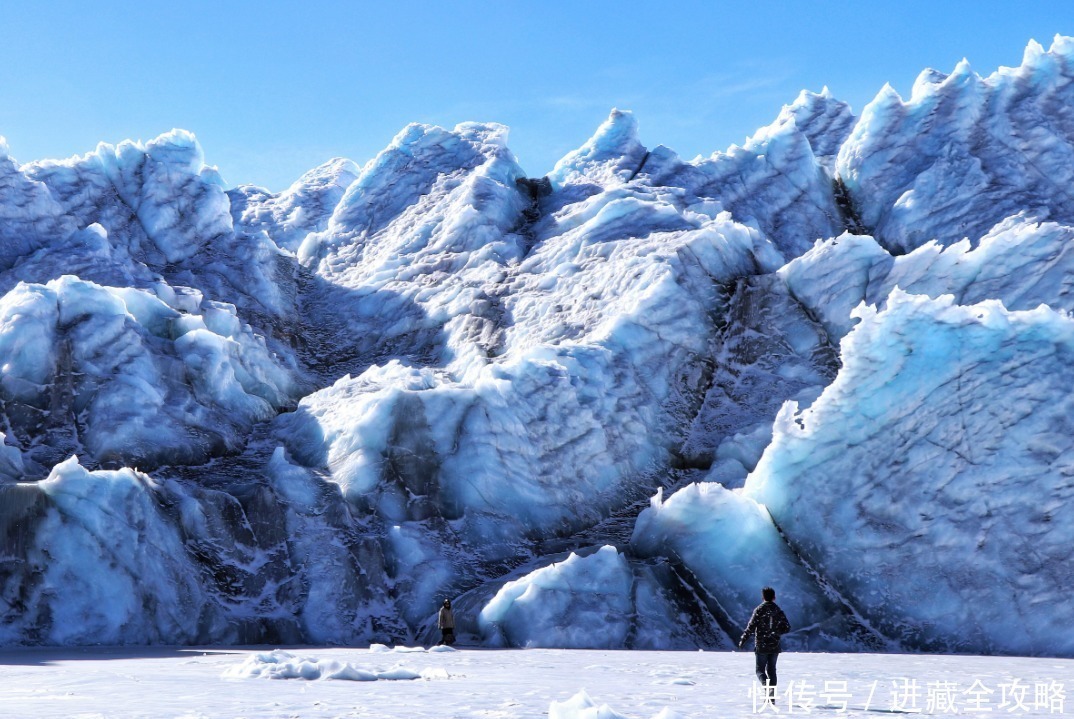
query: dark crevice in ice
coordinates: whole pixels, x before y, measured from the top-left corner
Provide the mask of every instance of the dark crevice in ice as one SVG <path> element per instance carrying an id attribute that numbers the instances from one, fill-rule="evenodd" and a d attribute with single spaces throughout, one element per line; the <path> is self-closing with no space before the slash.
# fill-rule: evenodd
<path id="1" fill-rule="evenodd" d="M 540 178 L 531 178 L 525 177 L 516 179 L 516 187 L 526 200 L 526 205 L 522 211 L 520 223 L 515 232 L 523 237 L 525 241 L 524 255 L 528 255 L 537 242 L 535 228 L 543 216 L 542 207 L 542 200 L 552 194 L 553 190 L 551 180 L 545 176 Z"/>
<path id="2" fill-rule="evenodd" d="M 855 235 L 871 235 L 872 233 L 864 224 L 851 194 L 844 181 L 841 177 L 837 176 L 832 181 L 832 190 L 835 203 L 841 215 L 842 223 L 846 231 Z"/>
<path id="3" fill-rule="evenodd" d="M 827 580 L 823 574 L 813 566 L 785 532 L 767 507 L 763 508 L 782 540 L 800 564 L 816 582 L 826 597 L 838 606 L 846 619 L 855 639 L 862 646 L 874 651 L 895 651 L 899 649 L 898 644 L 873 627 L 869 622 L 841 592 Z"/>
<path id="4" fill-rule="evenodd" d="M 645 166 L 650 157 L 651 153 L 650 151 L 646 150 L 643 156 L 638 165 L 627 179 L 626 182 L 629 182 L 635 179 Z"/>

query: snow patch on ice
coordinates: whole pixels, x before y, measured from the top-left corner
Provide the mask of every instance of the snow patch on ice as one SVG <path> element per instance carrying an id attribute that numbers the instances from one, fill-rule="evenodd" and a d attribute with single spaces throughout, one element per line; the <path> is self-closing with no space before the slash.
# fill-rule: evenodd
<path id="1" fill-rule="evenodd" d="M 230 667 L 222 674 L 225 678 L 238 680 L 255 678 L 270 679 L 373 681 L 381 680 L 404 681 L 420 679 L 431 680 L 447 679 L 451 676 L 441 668 L 412 669 L 400 664 L 387 668 L 374 668 L 360 667 L 348 662 L 333 660 L 323 660 L 310 656 L 301 656 L 280 650 L 250 655 L 240 664 Z"/>
<path id="2" fill-rule="evenodd" d="M 378 643 L 372 643 L 369 648 L 370 653 L 402 653 L 406 654 L 419 653 L 448 653 L 458 651 L 452 647 L 444 645 L 438 645 L 427 648 L 419 646 L 390 646 Z"/>
<path id="3" fill-rule="evenodd" d="M 548 719 L 630 719 L 617 712 L 606 704 L 597 705 L 588 695 L 584 689 L 570 698 L 561 702 L 553 701 L 549 708 Z M 682 719 L 682 715 L 667 707 L 653 717 L 653 719 Z"/>

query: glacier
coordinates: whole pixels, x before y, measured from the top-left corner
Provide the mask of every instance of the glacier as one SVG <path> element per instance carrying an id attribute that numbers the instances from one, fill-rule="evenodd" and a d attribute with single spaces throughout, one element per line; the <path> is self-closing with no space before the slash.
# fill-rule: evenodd
<path id="1" fill-rule="evenodd" d="M 665 146 L 646 146 L 632 113 L 614 108 L 595 134 L 542 177 L 526 174 L 499 124 L 409 125 L 365 166 L 338 157 L 306 173 L 284 192 L 226 184 L 190 132 L 174 130 L 150 141 L 100 145 L 85 156 L 21 164 L 0 148 L 0 645 L 435 643 L 437 606 L 452 597 L 462 641 L 490 646 L 663 649 L 732 648 L 764 585 L 774 585 L 794 627 L 786 646 L 800 650 L 956 652 L 1074 656 L 1065 596 L 1074 586 L 1067 558 L 1072 462 L 1069 381 L 1074 353 L 1074 201 L 1074 40 L 1058 36 L 1048 49 L 1030 42 L 1021 65 L 980 76 L 964 61 L 949 74 L 925 70 L 905 100 L 887 86 L 858 115 L 829 91 L 803 92 L 740 146 L 687 161 Z"/>

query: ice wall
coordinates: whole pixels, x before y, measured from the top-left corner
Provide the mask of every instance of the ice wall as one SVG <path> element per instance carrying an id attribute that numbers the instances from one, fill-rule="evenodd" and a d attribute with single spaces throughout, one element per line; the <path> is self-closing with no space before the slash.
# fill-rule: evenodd
<path id="1" fill-rule="evenodd" d="M 48 478 L 33 485 L 20 485 L 21 493 L 32 497 L 18 497 L 9 485 L 2 488 L 8 510 L 37 505 L 38 520 L 28 529 L 20 529 L 21 562 L 5 571 L 0 584 L 5 607 L 0 628 L 3 643 L 32 642 L 48 644 L 99 644 L 192 643 L 215 635 L 221 628 L 220 616 L 199 580 L 199 571 L 186 552 L 179 532 L 164 519 L 154 496 L 160 485 L 147 475 L 130 470 L 88 472 L 73 458 L 55 466 Z"/>
<path id="2" fill-rule="evenodd" d="M 638 518 L 631 544 L 640 555 L 668 557 L 694 580 L 696 588 L 733 647 L 738 642 L 754 608 L 760 603 L 760 589 L 767 586 L 778 587 L 777 601 L 786 596 L 783 605 L 793 631 L 783 639 L 783 647 L 790 650 L 826 649 L 895 648 L 868 624 L 795 551 L 774 524 L 767 508 L 746 496 L 713 482 L 687 485 L 665 501 L 659 494 Z"/>
<path id="3" fill-rule="evenodd" d="M 886 89 L 858 118 L 829 92 L 803 93 L 742 145 L 686 162 L 665 146 L 646 147 L 633 114 L 618 110 L 545 177 L 526 176 L 498 124 L 409 125 L 367 165 L 331 159 L 279 193 L 249 186 L 227 189 L 191 134 L 176 130 L 150 141 L 103 145 L 81 157 L 20 165 L 0 146 L 0 634 L 2 643 L 391 642 L 433 638 L 438 603 L 455 596 L 463 640 L 514 646 L 730 647 L 764 583 L 775 584 L 796 628 L 787 646 L 818 649 L 933 650 L 1074 654 L 1059 597 L 1072 588 L 1062 561 L 1070 294 L 1071 40 L 1058 38 L 1047 52 L 1032 43 L 1021 66 L 981 78 L 961 64 L 950 76 L 926 71 L 907 102 Z"/>
<path id="4" fill-rule="evenodd" d="M 745 485 L 745 496 L 764 504 L 793 547 L 884 633 L 914 647 L 943 651 L 1071 654 L 1074 638 L 1064 629 L 1070 620 L 1063 599 L 1069 578 L 1065 567 L 1072 453 L 1069 440 L 1072 402 L 1064 379 L 1074 358 L 1074 321 L 1045 307 L 1026 312 L 1011 312 L 995 301 L 959 307 L 950 296 L 933 299 L 894 292 L 883 311 L 859 309 L 860 325 L 843 341 L 841 373 L 810 408 L 801 411 L 790 402 L 776 420 L 773 441 Z"/>

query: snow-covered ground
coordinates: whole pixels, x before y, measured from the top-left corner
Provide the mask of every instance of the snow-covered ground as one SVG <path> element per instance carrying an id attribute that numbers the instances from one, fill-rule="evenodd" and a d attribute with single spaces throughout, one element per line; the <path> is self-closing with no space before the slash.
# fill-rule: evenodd
<path id="1" fill-rule="evenodd" d="M 425 678 L 365 681 L 254 678 L 246 671 L 269 648 L 139 648 L 13 648 L 0 652 L 4 680 L 0 686 L 1 714 L 12 719 L 153 717 L 157 719 L 186 718 L 368 717 L 377 719 L 439 717 L 598 719 L 706 718 L 801 715 L 862 717 L 891 712 L 943 716 L 982 716 L 1062 716 L 1074 709 L 1074 699 L 1067 701 L 1066 690 L 1074 690 L 1074 661 L 1064 659 L 954 656 L 784 653 L 779 662 L 781 685 L 776 710 L 754 711 L 751 652 L 696 652 L 464 649 L 452 652 L 378 651 L 362 648 L 288 648 L 276 654 L 390 673 L 400 677 L 415 673 Z M 788 705 L 787 689 L 793 694 L 794 710 Z M 582 690 L 594 706 L 586 710 Z"/>

